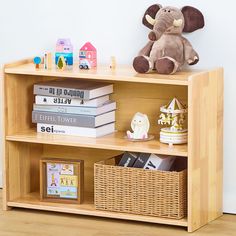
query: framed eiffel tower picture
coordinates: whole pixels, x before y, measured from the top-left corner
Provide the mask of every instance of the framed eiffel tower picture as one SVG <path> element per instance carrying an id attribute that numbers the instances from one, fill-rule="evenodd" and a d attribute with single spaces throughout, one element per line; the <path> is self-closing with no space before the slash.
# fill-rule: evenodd
<path id="1" fill-rule="evenodd" d="M 45 201 L 71 203 L 75 203 L 80 204 L 83 200 L 83 185 L 84 165 L 83 160 L 72 160 L 52 158 L 45 158 L 40 160 L 40 195 L 41 201 Z"/>

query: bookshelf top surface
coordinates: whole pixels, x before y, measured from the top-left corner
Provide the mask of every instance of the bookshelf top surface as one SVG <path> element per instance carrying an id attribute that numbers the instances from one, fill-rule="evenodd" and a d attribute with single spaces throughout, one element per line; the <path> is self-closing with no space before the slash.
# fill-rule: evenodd
<path id="1" fill-rule="evenodd" d="M 85 70 L 80 70 L 78 64 L 75 64 L 71 70 L 60 71 L 54 67 L 50 70 L 39 69 L 35 69 L 34 65 L 30 60 L 21 61 L 16 63 L 5 65 L 5 73 L 10 74 L 32 75 L 39 76 L 46 76 L 74 78 L 88 79 L 101 80 L 111 81 L 132 82 L 144 83 L 159 84 L 185 85 L 188 85 L 188 82 L 192 76 L 200 73 L 204 71 L 185 71 L 179 72 L 173 75 L 161 75 L 156 73 L 140 74 L 136 73 L 132 67 L 128 66 L 119 66 L 114 70 L 110 69 L 109 66 L 99 66 L 95 69 Z"/>
<path id="2" fill-rule="evenodd" d="M 28 130 L 28 131 L 13 135 L 8 135 L 5 140 L 12 141 L 23 142 L 45 144 L 49 144 L 66 146 L 70 146 L 81 147 L 102 149 L 124 151 L 153 153 L 157 154 L 179 156 L 183 156 L 187 157 L 188 153 L 187 152 L 187 144 L 179 145 L 174 145 L 173 147 L 169 147 L 169 145 L 161 143 L 156 138 L 153 140 L 145 142 L 133 142 L 129 141 L 124 138 L 125 134 L 122 132 L 118 132 L 98 138 L 79 137 L 73 136 L 60 135 L 44 134 L 38 133 L 34 130 Z"/>

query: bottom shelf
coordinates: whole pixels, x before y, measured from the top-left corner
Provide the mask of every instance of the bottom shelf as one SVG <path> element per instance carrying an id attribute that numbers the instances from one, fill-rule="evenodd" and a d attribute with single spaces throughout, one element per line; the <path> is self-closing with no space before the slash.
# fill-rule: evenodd
<path id="1" fill-rule="evenodd" d="M 13 201 L 10 201 L 6 204 L 10 207 L 15 207 L 31 209 L 57 212 L 77 214 L 83 215 L 94 216 L 104 217 L 108 218 L 121 219 L 138 221 L 154 223 L 173 225 L 179 226 L 183 226 L 187 227 L 187 217 L 179 220 L 173 219 L 168 219 L 156 217 L 149 216 L 135 215 L 123 213 L 112 212 L 104 211 L 100 211 L 96 210 L 92 200 L 83 201 L 85 202 L 81 205 L 73 204 L 67 204 L 47 202 L 42 202 L 39 197 L 39 193 L 35 192 L 27 195 L 27 196 L 17 199 Z"/>

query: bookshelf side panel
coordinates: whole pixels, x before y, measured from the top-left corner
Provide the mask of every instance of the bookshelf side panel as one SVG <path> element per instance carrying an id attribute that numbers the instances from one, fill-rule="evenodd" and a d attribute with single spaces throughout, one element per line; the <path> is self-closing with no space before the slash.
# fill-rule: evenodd
<path id="1" fill-rule="evenodd" d="M 223 150 L 223 69 L 217 69 L 212 71 L 199 74 L 191 77 L 188 92 L 188 105 L 189 109 L 188 122 L 188 127 L 189 131 L 188 135 L 188 231 L 191 232 L 195 230 L 222 215 L 222 192 Z"/>
<path id="2" fill-rule="evenodd" d="M 8 187 L 7 181 L 7 177 L 6 175 L 8 167 L 7 164 L 6 148 L 5 133 L 5 123 L 6 119 L 5 117 L 6 113 L 5 98 L 5 78 L 4 69 L 5 69 L 4 65 L 2 69 L 1 67 L 0 76 L 1 76 L 0 81 L 0 89 L 2 96 L 1 95 L 2 100 L 1 101 L 1 107 L 2 121 L 1 126 L 2 124 L 2 130 L 1 149 L 1 154 L 2 160 L 0 157 L 0 161 L 2 161 L 2 178 L 3 188 L 2 196 L 3 202 L 2 201 L 3 206 L 3 210 L 8 210 L 7 203 L 7 197 L 8 191 L 7 187 Z M 1 169 L 0 171 L 1 173 Z"/>

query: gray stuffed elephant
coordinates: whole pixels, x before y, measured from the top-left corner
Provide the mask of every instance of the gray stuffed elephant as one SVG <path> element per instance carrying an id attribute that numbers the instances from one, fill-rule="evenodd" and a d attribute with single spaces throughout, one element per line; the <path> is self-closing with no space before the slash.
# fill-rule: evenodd
<path id="1" fill-rule="evenodd" d="M 194 7 L 186 6 L 181 9 L 174 7 L 163 7 L 158 4 L 156 4 L 149 7 L 146 11 L 143 18 L 143 24 L 152 30 L 148 36 L 150 41 L 146 45 L 139 53 L 139 55 L 134 59 L 133 64 L 134 69 L 139 73 L 145 73 L 154 70 L 161 74 L 172 74 L 180 70 L 182 66 L 186 63 L 190 65 L 194 65 L 199 61 L 199 57 L 196 51 L 192 47 L 192 46 L 188 40 L 182 36 L 182 32 L 191 32 L 204 27 L 204 18 L 201 12 Z"/>

